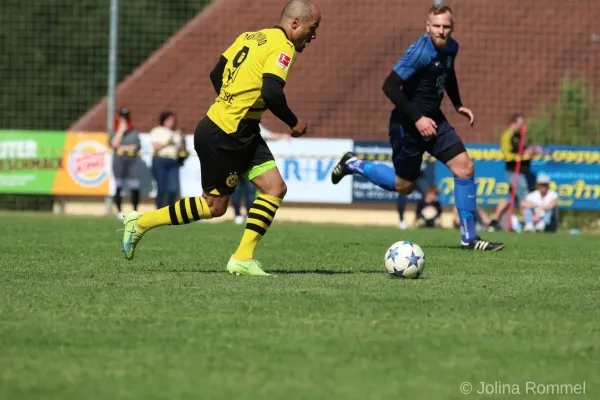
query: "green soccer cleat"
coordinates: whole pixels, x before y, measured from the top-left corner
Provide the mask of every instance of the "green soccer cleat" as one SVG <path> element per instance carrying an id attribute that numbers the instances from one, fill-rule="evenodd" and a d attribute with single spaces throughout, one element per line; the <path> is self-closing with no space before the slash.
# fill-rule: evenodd
<path id="1" fill-rule="evenodd" d="M 263 271 L 258 261 L 253 259 L 241 261 L 234 258 L 234 256 L 232 255 L 227 265 L 227 269 L 231 274 L 240 275 L 270 276 L 274 275 L 267 273 Z"/>
<path id="2" fill-rule="evenodd" d="M 137 219 L 143 214 L 135 211 L 128 214 L 125 218 L 123 223 L 125 227 L 123 235 L 122 244 L 122 250 L 127 260 L 132 260 L 134 257 L 135 249 L 137 245 L 143 236 L 145 232 L 140 231 L 137 225 Z"/>

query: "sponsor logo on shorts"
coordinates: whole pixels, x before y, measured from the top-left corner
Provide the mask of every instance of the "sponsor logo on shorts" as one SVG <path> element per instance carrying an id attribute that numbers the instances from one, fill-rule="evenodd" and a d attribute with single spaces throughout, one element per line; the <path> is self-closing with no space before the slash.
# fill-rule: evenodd
<path id="1" fill-rule="evenodd" d="M 291 63 L 292 57 L 283 52 L 280 52 L 277 62 L 277 65 L 285 70 L 288 70 Z"/>
<path id="2" fill-rule="evenodd" d="M 68 159 L 68 170 L 71 177 L 76 183 L 87 187 L 96 186 L 103 182 L 108 177 L 106 157 L 106 148 L 96 141 L 85 141 L 80 143 L 72 149 Z"/>
<path id="3" fill-rule="evenodd" d="M 230 187 L 235 187 L 237 184 L 239 180 L 237 173 L 232 173 L 227 177 L 226 182 L 227 186 Z"/>

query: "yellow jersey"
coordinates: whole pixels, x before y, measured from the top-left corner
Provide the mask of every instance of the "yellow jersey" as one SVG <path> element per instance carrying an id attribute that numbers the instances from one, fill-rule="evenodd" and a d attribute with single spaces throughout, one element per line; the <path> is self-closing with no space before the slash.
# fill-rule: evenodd
<path id="1" fill-rule="evenodd" d="M 518 152 L 520 143 L 521 136 L 519 132 L 513 132 L 513 130 L 509 128 L 503 132 L 500 142 L 501 150 L 505 158 L 505 169 L 509 171 L 515 171 L 517 161 L 521 161 L 520 171 L 523 173 L 528 173 L 531 162 L 531 157 L 525 154 L 519 156 Z"/>
<path id="2" fill-rule="evenodd" d="M 222 86 L 219 94 L 207 112 L 207 116 L 227 134 L 235 133 L 242 119 L 260 120 L 266 109 L 265 104 L 261 97 L 261 91 L 263 83 L 263 74 L 272 74 L 286 81 L 288 74 L 296 59 L 296 52 L 294 46 L 288 39 L 283 29 L 279 27 L 274 27 L 252 32 L 243 32 L 223 54 L 227 61 L 222 79 Z"/>

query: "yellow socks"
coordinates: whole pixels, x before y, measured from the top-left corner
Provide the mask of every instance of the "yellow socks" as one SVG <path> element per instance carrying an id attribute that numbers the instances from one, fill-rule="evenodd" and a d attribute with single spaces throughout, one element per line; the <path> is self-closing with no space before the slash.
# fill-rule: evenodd
<path id="1" fill-rule="evenodd" d="M 143 233 L 158 226 L 186 224 L 203 219 L 208 219 L 212 218 L 209 208 L 206 201 L 203 197 L 192 197 L 178 201 L 174 204 L 162 208 L 155 211 L 144 213 L 137 221 L 137 226 Z"/>
<path id="2" fill-rule="evenodd" d="M 282 199 L 264 194 L 260 194 L 255 200 L 248 213 L 248 218 L 246 228 L 238 248 L 234 255 L 235 259 L 242 261 L 253 258 L 255 248 L 268 229 L 272 222 L 278 209 L 282 203 Z"/>
<path id="3" fill-rule="evenodd" d="M 248 213 L 247 225 L 238 248 L 234 255 L 236 259 L 241 261 L 253 258 L 254 252 L 257 245 L 270 226 L 278 209 L 282 203 L 282 199 L 264 194 L 260 194 L 255 200 Z M 137 221 L 137 227 L 143 232 L 147 231 L 159 226 L 187 224 L 202 219 L 208 219 L 212 218 L 209 208 L 206 201 L 203 197 L 193 197 L 179 200 L 175 204 L 153 211 L 144 213 Z"/>

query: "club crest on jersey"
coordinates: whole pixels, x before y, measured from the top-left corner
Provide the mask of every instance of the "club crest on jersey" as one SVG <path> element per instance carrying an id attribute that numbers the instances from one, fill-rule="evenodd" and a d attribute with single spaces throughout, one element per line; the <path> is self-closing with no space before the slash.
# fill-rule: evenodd
<path id="1" fill-rule="evenodd" d="M 226 179 L 226 185 L 229 187 L 235 187 L 237 184 L 239 180 L 237 173 L 231 173 Z"/>
<path id="2" fill-rule="evenodd" d="M 283 52 L 280 52 L 279 57 L 278 55 L 277 65 L 287 71 L 291 63 L 292 58 L 288 55 Z"/>

